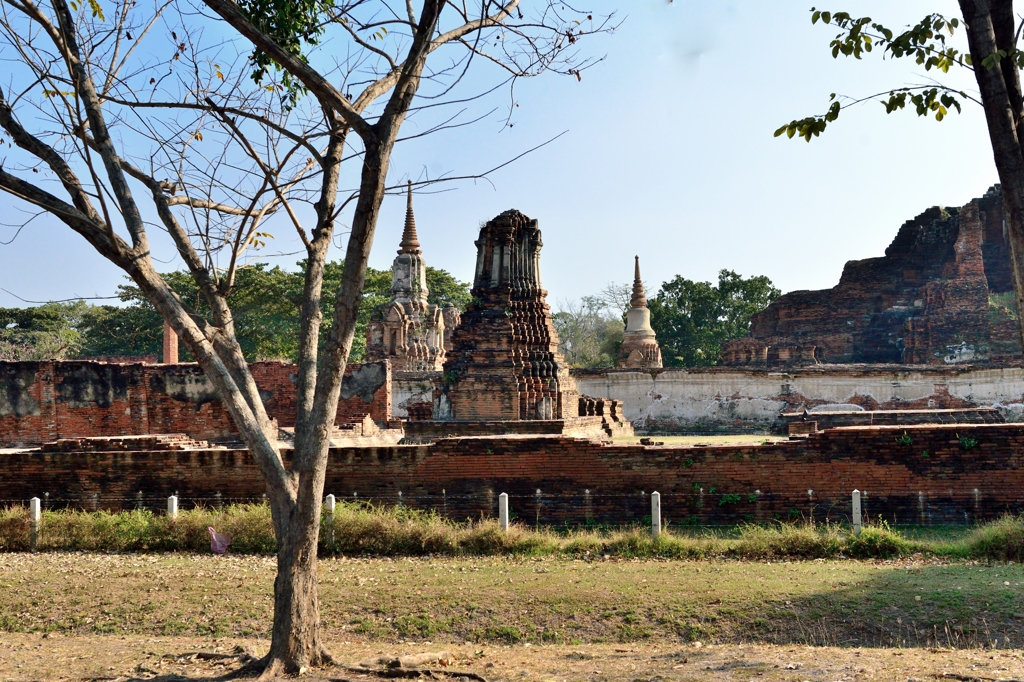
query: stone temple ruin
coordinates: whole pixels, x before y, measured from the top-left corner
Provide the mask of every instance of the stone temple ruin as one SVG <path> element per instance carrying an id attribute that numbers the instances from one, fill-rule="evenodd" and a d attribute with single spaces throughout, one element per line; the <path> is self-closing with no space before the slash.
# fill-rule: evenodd
<path id="1" fill-rule="evenodd" d="M 838 286 L 822 291 L 794 291 L 779 298 L 751 321 L 750 337 L 727 342 L 722 349 L 725 366 L 786 366 L 826 363 L 954 364 L 980 361 L 1013 362 L 1022 356 L 1017 322 L 1011 310 L 990 304 L 990 298 L 1010 294 L 1010 309 L 1016 308 L 1012 300 L 1013 285 L 1001 192 L 998 187 L 960 208 L 931 208 L 902 226 L 883 257 L 847 262 Z"/>
<path id="2" fill-rule="evenodd" d="M 557 422 L 564 433 L 595 433 L 595 428 L 607 435 L 631 434 L 632 429 L 623 419 L 618 401 L 581 396 L 558 348 L 559 342 L 541 281 L 540 252 L 543 245 L 538 222 L 515 210 L 508 210 L 485 224 L 479 233 L 472 300 L 451 336 L 451 347 L 432 397 L 432 421 L 443 433 L 459 433 L 461 424 L 474 424 L 473 431 L 480 434 L 483 423 L 493 425 L 494 432 L 501 433 L 510 428 L 528 432 L 535 422 Z M 411 423 L 415 433 L 424 433 L 428 425 Z"/>
<path id="3" fill-rule="evenodd" d="M 444 310 L 428 302 L 428 290 L 426 278 L 426 264 L 421 254 L 413 212 L 411 180 L 408 189 L 405 225 L 399 250 L 392 267 L 391 300 L 383 312 L 374 312 L 367 329 L 366 359 L 371 362 L 388 359 L 395 371 L 437 371 L 444 363 L 446 347 L 446 330 L 454 329 L 459 323 L 459 312 L 451 303 Z"/>
<path id="4" fill-rule="evenodd" d="M 462 317 L 462 325 L 453 333 L 451 357 L 445 362 L 442 382 L 434 403 L 434 419 L 448 421 L 494 421 L 560 419 L 566 416 L 575 416 L 579 395 L 558 348 L 558 339 L 541 284 L 540 253 L 542 242 L 538 222 L 510 209 L 484 225 L 476 242 L 477 254 L 472 300 Z"/>
<path id="5" fill-rule="evenodd" d="M 835 521 L 848 511 L 851 488 L 862 490 L 870 512 L 904 520 L 974 521 L 1024 509 L 1024 369 L 1019 366 L 1014 320 L 995 314 L 989 298 L 1012 290 L 998 194 L 994 192 L 960 209 L 932 209 L 904 226 L 884 257 L 850 264 L 834 290 L 785 295 L 755 320 L 750 337 L 732 342 L 726 350 L 727 367 L 663 368 L 636 260 L 633 290 L 618 368 L 569 372 L 564 362 L 541 280 L 539 223 L 513 209 L 480 228 L 471 303 L 462 317 L 427 303 L 426 272 L 409 198 L 404 234 L 392 270 L 391 300 L 368 328 L 368 363 L 346 367 L 327 470 L 325 492 L 360 500 L 424 507 L 458 518 L 494 516 L 499 492 L 509 493 L 521 515 L 538 523 L 634 522 L 650 512 L 650 492 L 662 493 L 674 520 L 720 523 L 772 520 L 799 507 L 811 518 Z M 258 500 L 265 489 L 251 454 L 239 441 L 231 419 L 198 365 L 69 361 L 0 363 L 0 499 L 23 500 L 50 492 L 54 504 L 95 509 L 149 505 L 174 492 L 193 502 L 226 497 Z M 278 422 L 283 458 L 291 462 L 289 434 L 296 416 L 295 366 L 281 361 L 250 364 L 269 416 Z M 634 427 L 649 432 L 789 432 L 789 439 L 742 446 L 613 442 L 612 437 L 632 434 Z"/>

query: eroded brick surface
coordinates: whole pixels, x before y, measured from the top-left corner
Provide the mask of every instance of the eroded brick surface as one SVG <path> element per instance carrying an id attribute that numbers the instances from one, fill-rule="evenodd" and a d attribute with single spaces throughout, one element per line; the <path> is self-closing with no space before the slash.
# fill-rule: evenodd
<path id="1" fill-rule="evenodd" d="M 989 295 L 1013 291 L 1001 193 L 996 189 L 960 208 L 931 208 L 902 226 L 883 257 L 847 262 L 838 286 L 822 291 L 795 291 L 781 297 L 752 320 L 750 337 L 727 342 L 723 347 L 723 365 L 786 365 L 814 363 L 883 363 L 948 364 L 984 360 L 1006 360 L 1020 357 L 1021 351 L 1016 321 L 1005 311 L 989 305 Z"/>
<path id="2" fill-rule="evenodd" d="M 115 364 L 87 361 L 56 362 L 0 362 L 0 446 L 40 444 L 63 438 L 183 433 L 197 439 L 224 439 L 237 433 L 232 420 L 197 364 L 161 365 Z M 338 424 L 360 421 L 367 415 L 380 424 L 391 419 L 391 372 L 389 363 L 350 364 L 346 369 L 336 420 Z M 283 427 L 294 426 L 296 405 L 294 364 L 279 362 L 260 362 L 249 365 L 269 415 Z"/>
<path id="3" fill-rule="evenodd" d="M 452 348 L 444 364 L 441 385 L 435 398 L 434 417 L 439 420 L 452 421 L 539 420 L 575 417 L 579 412 L 579 394 L 565 362 L 558 350 L 559 341 L 541 283 L 540 251 L 543 244 L 538 222 L 515 210 L 508 210 L 482 226 L 476 245 L 478 250 L 472 300 L 452 335 Z"/>

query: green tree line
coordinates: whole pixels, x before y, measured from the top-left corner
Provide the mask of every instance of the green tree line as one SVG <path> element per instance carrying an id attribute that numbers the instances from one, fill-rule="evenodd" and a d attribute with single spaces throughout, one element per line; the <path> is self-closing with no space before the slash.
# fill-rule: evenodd
<path id="1" fill-rule="evenodd" d="M 668 367 L 696 367 L 717 365 L 721 360 L 721 348 L 726 341 L 748 335 L 752 315 L 763 310 L 781 294 L 767 276 L 743 277 L 734 271 L 722 269 L 717 283 L 693 281 L 680 275 L 663 284 L 655 296 L 648 299 L 652 325 L 662 350 L 663 364 Z M 560 339 L 562 352 L 570 366 L 578 368 L 598 368 L 615 366 L 625 327 L 625 312 L 629 302 L 629 286 L 612 284 L 596 295 L 584 297 L 581 301 L 560 304 L 561 311 L 554 313 L 554 323 Z"/>
<path id="2" fill-rule="evenodd" d="M 81 301 L 22 308 L 0 308 L 0 360 L 32 360 L 157 355 L 161 353 L 163 320 L 134 285 L 119 286 L 120 305 L 94 305 Z M 730 270 L 721 270 L 717 283 L 693 281 L 679 276 L 663 284 L 655 296 L 649 299 L 651 322 L 661 346 L 665 365 L 681 367 L 712 366 L 720 363 L 723 342 L 747 335 L 752 315 L 766 308 L 781 293 L 766 276 L 744 277 Z M 301 273 L 258 264 L 240 270 L 230 297 L 240 344 L 248 360 L 295 360 L 298 350 L 299 303 L 303 284 Z M 624 328 L 624 315 L 629 299 L 629 287 L 611 284 L 598 294 L 564 304 L 553 316 L 564 356 L 571 367 L 596 368 L 615 366 Z M 391 271 L 369 268 L 352 356 L 355 362 L 365 357 L 365 328 L 372 313 L 390 301 Z M 470 300 L 469 286 L 441 269 L 427 267 L 429 302 L 442 306 L 450 302 L 463 311 Z M 202 313 L 207 312 L 203 298 L 186 272 L 171 272 L 165 276 L 180 298 Z M 329 263 L 325 271 L 323 339 L 329 331 L 331 317 L 328 312 L 341 281 L 342 263 Z M 192 360 L 182 346 L 182 361 Z"/>
<path id="3" fill-rule="evenodd" d="M 162 347 L 163 321 L 156 311 L 135 285 L 120 285 L 118 294 L 123 305 L 93 305 L 83 301 L 56 303 L 24 308 L 0 308 L 0 360 L 34 360 L 124 356 L 160 355 Z M 240 270 L 229 298 L 235 317 L 236 333 L 247 360 L 294 360 L 298 354 L 297 344 L 303 279 L 302 271 L 290 271 L 260 263 Z M 368 268 L 352 354 L 352 361 L 361 361 L 365 352 L 365 329 L 372 313 L 390 301 L 391 271 Z M 428 302 L 442 306 L 452 303 L 462 311 L 470 300 L 469 284 L 461 282 L 445 270 L 427 267 Z M 329 333 L 334 300 L 342 278 L 343 262 L 326 264 L 324 290 L 321 305 L 324 314 L 321 339 Z M 166 279 L 181 298 L 203 315 L 209 311 L 193 280 L 186 272 L 166 273 Z M 191 361 L 187 349 L 182 346 L 182 361 Z"/>

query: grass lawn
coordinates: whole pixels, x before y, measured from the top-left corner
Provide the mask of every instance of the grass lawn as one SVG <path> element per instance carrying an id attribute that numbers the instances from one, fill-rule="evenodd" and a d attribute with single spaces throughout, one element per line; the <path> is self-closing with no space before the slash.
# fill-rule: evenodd
<path id="1" fill-rule="evenodd" d="M 1021 678 L 1024 635 L 1024 567 L 1014 563 L 949 562 L 919 557 L 885 561 L 832 560 L 765 562 L 725 560 L 683 561 L 536 557 L 426 558 L 396 559 L 334 558 L 321 561 L 321 611 L 331 649 L 349 665 L 376 656 L 444 650 L 454 653 L 455 666 L 494 679 L 595 680 L 706 679 L 824 680 L 863 678 L 902 679 L 956 672 L 994 679 Z M 52 553 L 0 553 L 0 679 L 191 679 L 226 673 L 233 661 L 205 661 L 182 655 L 194 650 L 227 651 L 240 644 L 258 653 L 266 650 L 275 562 L 270 557 L 173 554 Z M 340 671 L 328 679 L 356 679 Z"/>
<path id="2" fill-rule="evenodd" d="M 690 561 L 488 557 L 476 559 L 328 559 L 321 562 L 321 613 L 330 636 L 375 641 L 422 641 L 500 644 L 555 644 L 669 642 L 810 644 L 840 646 L 1018 646 L 1024 643 L 1024 570 L 1020 564 L 988 564 L 917 559 L 886 561 L 823 560 L 798 562 Z M 0 631 L 165 636 L 263 636 L 269 627 L 274 561 L 267 557 L 219 557 L 177 554 L 125 555 L 44 553 L 36 554 L 0 554 Z"/>

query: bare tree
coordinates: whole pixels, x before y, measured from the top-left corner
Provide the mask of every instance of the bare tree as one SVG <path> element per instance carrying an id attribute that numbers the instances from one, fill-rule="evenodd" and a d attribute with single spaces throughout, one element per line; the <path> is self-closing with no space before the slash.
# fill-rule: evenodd
<path id="1" fill-rule="evenodd" d="M 610 283 L 597 295 L 585 296 L 578 301 L 559 301 L 558 310 L 552 317 L 560 342 L 560 351 L 571 368 L 595 368 L 615 366 L 625 327 L 623 316 L 629 301 L 628 289 L 623 305 L 621 293 L 622 285 Z"/>
<path id="2" fill-rule="evenodd" d="M 437 0 L 351 0 L 328 4 L 297 0 L 286 14 L 274 3 L 203 0 L 206 6 L 244 38 L 243 47 L 203 38 L 211 23 L 183 0 L 143 9 L 132 0 L 118 0 L 106 18 L 99 0 L 52 0 L 46 8 L 30 0 L 2 0 L 0 27 L 7 63 L 16 68 L 0 88 L 0 125 L 14 146 L 0 168 L 0 187 L 30 209 L 62 221 L 135 282 L 193 354 L 218 393 L 265 479 L 278 544 L 271 649 L 259 666 L 265 678 L 331 661 L 322 641 L 316 584 L 317 546 L 328 449 L 379 209 L 386 192 L 390 159 L 405 118 L 458 102 L 455 89 L 474 62 L 502 68 L 510 83 L 551 70 L 578 79 L 591 61 L 577 57 L 576 44 L 583 36 L 611 30 L 609 21 L 549 0 L 533 2 L 482 0 L 473 4 Z M 289 467 L 235 336 L 229 296 L 236 273 L 252 250 L 266 247 L 270 219 L 292 226 L 301 242 L 305 265 L 299 346 L 294 453 Z M 149 231 L 154 228 L 167 234 L 201 292 L 207 315 L 178 298 L 154 266 Z M 324 267 L 342 210 L 351 210 L 343 279 L 326 342 L 319 345 Z M 456 114 L 427 126 L 425 133 L 467 123 Z"/>

